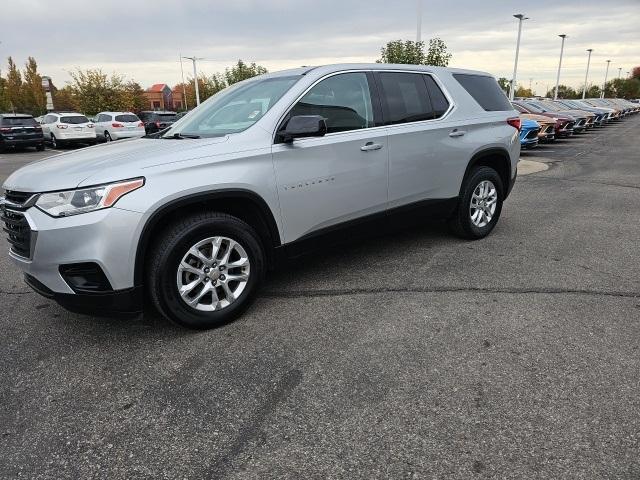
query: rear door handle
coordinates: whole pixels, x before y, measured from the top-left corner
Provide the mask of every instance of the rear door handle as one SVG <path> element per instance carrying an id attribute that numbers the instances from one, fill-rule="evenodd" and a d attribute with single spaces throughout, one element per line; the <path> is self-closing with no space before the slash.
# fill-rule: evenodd
<path id="1" fill-rule="evenodd" d="M 453 131 L 449 133 L 449 136 L 452 137 L 460 137 L 464 135 L 465 135 L 466 131 L 455 129 Z"/>
<path id="2" fill-rule="evenodd" d="M 378 150 L 382 148 L 382 146 L 383 145 L 372 142 L 367 142 L 366 144 L 360 147 L 361 151 L 369 151 Z"/>

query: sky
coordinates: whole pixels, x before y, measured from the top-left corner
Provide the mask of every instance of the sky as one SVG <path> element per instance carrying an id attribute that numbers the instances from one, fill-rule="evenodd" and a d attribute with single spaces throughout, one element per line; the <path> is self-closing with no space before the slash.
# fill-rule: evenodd
<path id="1" fill-rule="evenodd" d="M 200 57 L 198 73 L 209 75 L 223 70 L 239 59 L 260 64 L 273 71 L 304 65 L 351 62 L 374 62 L 380 55 L 380 48 L 390 40 L 416 38 L 417 0 L 230 0 L 225 1 L 183 0 L 140 0 L 95 2 L 90 0 L 18 0 L 3 3 L 0 16 L 0 69 L 6 73 L 6 57 L 10 55 L 22 66 L 29 56 L 35 56 L 42 74 L 51 76 L 57 87 L 63 86 L 74 69 L 100 68 L 105 73 L 118 73 L 137 81 L 145 88 L 155 83 L 177 84 L 181 78 L 179 54 Z M 603 84 L 607 59 L 611 60 L 609 78 L 618 77 L 618 68 L 622 68 L 622 77 L 640 62 L 640 0 L 536 0 L 532 2 L 499 0 L 422 0 L 422 38 L 441 37 L 453 55 L 450 66 L 488 71 L 497 77 L 512 77 L 518 23 L 512 14 L 523 13 L 531 19 L 524 21 L 517 76 L 519 83 L 541 95 L 555 84 L 561 41 L 558 34 L 567 34 L 560 83 L 578 87 L 584 82 L 588 47 L 593 49 L 589 78 L 590 83 Z M 184 62 L 185 75 L 192 75 L 191 61 Z"/>

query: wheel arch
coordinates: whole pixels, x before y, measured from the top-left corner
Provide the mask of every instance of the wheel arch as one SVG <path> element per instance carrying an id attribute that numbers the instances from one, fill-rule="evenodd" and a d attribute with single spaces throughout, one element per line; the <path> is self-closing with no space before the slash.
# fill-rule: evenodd
<path id="1" fill-rule="evenodd" d="M 136 251 L 134 277 L 134 285 L 138 286 L 143 284 L 146 265 L 146 255 L 154 241 L 168 223 L 176 220 L 187 208 L 190 214 L 198 210 L 207 210 L 230 214 L 241 219 L 253 227 L 258 234 L 265 250 L 268 265 L 272 267 L 274 258 L 274 249 L 281 245 L 279 231 L 274 215 L 265 200 L 253 191 L 238 189 L 228 189 L 209 192 L 203 192 L 178 198 L 163 205 L 152 214 L 146 221 L 139 239 Z"/>
<path id="2" fill-rule="evenodd" d="M 470 173 L 475 167 L 482 166 L 487 166 L 495 169 L 501 177 L 505 191 L 505 199 L 509 195 L 512 175 L 511 159 L 509 153 L 506 149 L 498 147 L 494 147 L 481 150 L 475 153 L 468 163 L 464 175 L 463 180 L 460 187 L 460 191 L 459 195 L 461 195 L 464 184 Z"/>

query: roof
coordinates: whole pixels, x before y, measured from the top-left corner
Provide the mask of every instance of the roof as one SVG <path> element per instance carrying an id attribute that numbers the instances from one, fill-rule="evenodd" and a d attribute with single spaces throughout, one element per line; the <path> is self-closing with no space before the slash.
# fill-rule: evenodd
<path id="1" fill-rule="evenodd" d="M 4 117 L 21 118 L 26 118 L 24 117 L 32 118 L 32 115 L 28 114 L 18 113 L 0 113 L 0 116 Z"/>
<path id="2" fill-rule="evenodd" d="M 159 83 L 153 85 L 146 90 L 148 92 L 158 92 L 158 93 L 162 92 L 165 88 L 169 88 L 171 91 L 171 88 L 165 83 Z"/>

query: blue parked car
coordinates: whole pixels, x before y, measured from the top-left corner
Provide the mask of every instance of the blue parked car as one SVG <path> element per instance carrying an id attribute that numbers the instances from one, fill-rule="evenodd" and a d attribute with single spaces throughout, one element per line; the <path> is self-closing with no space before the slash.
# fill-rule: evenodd
<path id="1" fill-rule="evenodd" d="M 521 118 L 521 127 L 519 136 L 522 149 L 533 148 L 538 145 L 538 134 L 540 130 L 540 125 L 537 121 Z"/>

